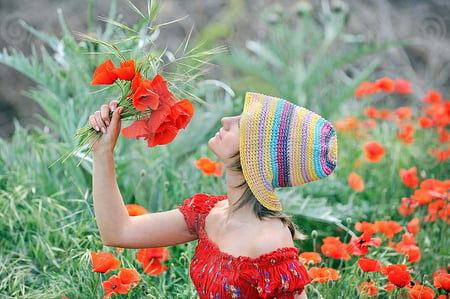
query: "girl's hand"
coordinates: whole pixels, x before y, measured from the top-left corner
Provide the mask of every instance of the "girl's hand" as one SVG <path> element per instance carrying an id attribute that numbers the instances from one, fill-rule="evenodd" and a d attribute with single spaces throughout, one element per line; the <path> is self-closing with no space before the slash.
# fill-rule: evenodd
<path id="1" fill-rule="evenodd" d="M 92 148 L 92 153 L 94 154 L 97 152 L 113 152 L 115 146 L 120 132 L 121 126 L 121 122 L 120 115 L 124 107 L 117 107 L 118 103 L 117 101 L 113 101 L 106 105 L 102 105 L 100 109 L 92 114 L 89 118 L 89 124 L 97 131 L 103 132 L 103 135 L 95 143 Z M 111 112 L 113 112 L 112 117 L 110 117 Z"/>

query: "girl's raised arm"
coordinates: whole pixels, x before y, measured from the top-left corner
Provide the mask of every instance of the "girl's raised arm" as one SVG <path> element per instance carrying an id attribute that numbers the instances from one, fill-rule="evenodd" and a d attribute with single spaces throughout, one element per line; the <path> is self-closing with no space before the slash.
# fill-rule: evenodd
<path id="1" fill-rule="evenodd" d="M 113 152 L 121 127 L 120 115 L 122 108 L 117 106 L 117 102 L 113 102 L 108 106 L 104 105 L 89 118 L 90 123 L 93 128 L 104 133 L 92 148 L 93 158 L 93 196 L 96 219 L 102 240 L 105 245 L 126 248 L 137 248 L 169 246 L 194 240 L 196 237 L 189 233 L 183 214 L 177 209 L 170 211 L 130 217 L 123 201 L 117 182 Z M 111 110 L 114 110 L 112 118 L 108 118 Z"/>

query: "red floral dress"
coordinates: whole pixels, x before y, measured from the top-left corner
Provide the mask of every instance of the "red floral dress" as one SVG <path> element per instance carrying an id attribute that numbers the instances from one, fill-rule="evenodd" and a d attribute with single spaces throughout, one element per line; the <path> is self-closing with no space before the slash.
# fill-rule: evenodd
<path id="1" fill-rule="evenodd" d="M 205 230 L 205 218 L 218 201 L 226 199 L 226 196 L 218 196 L 203 194 L 198 194 L 186 200 L 178 208 L 183 214 L 191 234 L 198 236 L 198 243 L 190 267 L 190 275 L 199 295 L 200 299 L 221 298 L 294 298 L 294 294 L 300 294 L 310 281 L 306 270 L 299 260 L 297 248 L 289 247 L 281 248 L 254 258 L 242 256 L 236 257 L 223 252 L 209 239 Z"/>

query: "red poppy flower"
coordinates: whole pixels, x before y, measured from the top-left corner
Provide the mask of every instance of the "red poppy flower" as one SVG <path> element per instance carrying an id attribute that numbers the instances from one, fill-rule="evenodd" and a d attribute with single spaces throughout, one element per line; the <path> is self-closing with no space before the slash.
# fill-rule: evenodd
<path id="1" fill-rule="evenodd" d="M 411 281 L 411 277 L 409 271 L 402 271 L 398 270 L 400 271 L 390 271 L 387 276 L 388 276 L 388 280 L 392 283 L 397 287 L 402 288 L 408 285 Z"/>
<path id="2" fill-rule="evenodd" d="M 435 294 L 432 288 L 426 287 L 422 285 L 416 284 L 409 290 L 409 297 L 413 299 L 433 299 Z"/>
<path id="3" fill-rule="evenodd" d="M 400 125 L 399 131 L 397 134 L 397 138 L 403 142 L 405 144 L 411 144 L 414 140 L 414 135 L 415 129 L 413 125 L 410 124 Z"/>
<path id="4" fill-rule="evenodd" d="M 364 115 L 369 118 L 377 118 L 378 114 L 378 111 L 376 107 L 372 106 L 365 108 L 364 111 Z"/>
<path id="5" fill-rule="evenodd" d="M 436 271 L 433 276 L 433 282 L 435 287 L 444 289 L 446 292 L 450 292 L 450 274 L 445 271 L 446 270 L 442 270 L 440 271 Z"/>
<path id="6" fill-rule="evenodd" d="M 362 270 L 362 271 L 367 272 L 376 272 L 380 271 L 381 267 L 381 265 L 379 261 L 375 259 L 371 259 L 366 257 L 362 257 L 358 259 L 358 264 Z"/>
<path id="7" fill-rule="evenodd" d="M 414 236 L 416 236 L 420 229 L 420 222 L 419 218 L 416 217 L 414 218 L 408 222 L 406 227 L 408 232 L 412 234 Z"/>
<path id="8" fill-rule="evenodd" d="M 413 200 L 422 205 L 427 204 L 431 202 L 433 198 L 430 193 L 429 190 L 423 189 L 417 189 L 419 190 L 415 190 L 413 195 L 410 196 Z"/>
<path id="9" fill-rule="evenodd" d="M 144 215 L 149 213 L 145 208 L 137 204 L 127 204 L 126 206 L 128 213 L 129 216 L 135 216 Z"/>
<path id="10" fill-rule="evenodd" d="M 204 157 L 194 161 L 195 166 L 205 175 L 208 176 L 214 175 L 219 177 L 223 175 L 223 166 L 221 162 L 219 161 L 213 161 L 208 158 Z"/>
<path id="11" fill-rule="evenodd" d="M 376 230 L 377 231 L 382 233 L 385 234 L 388 239 L 392 239 L 394 235 L 402 231 L 402 227 L 399 223 L 395 221 L 390 220 L 388 221 L 377 221 L 375 222 Z"/>
<path id="12" fill-rule="evenodd" d="M 129 285 L 131 289 L 132 288 L 136 287 L 139 283 L 141 278 L 140 277 L 139 273 L 134 269 L 123 268 L 119 271 L 118 276 L 120 279 L 122 284 Z"/>
<path id="13" fill-rule="evenodd" d="M 317 264 L 321 262 L 322 260 L 322 259 L 319 253 L 315 252 L 302 252 L 299 256 L 300 260 L 305 264 Z"/>
<path id="14" fill-rule="evenodd" d="M 379 91 L 380 91 L 380 87 L 378 86 L 374 83 L 368 81 L 364 81 L 357 87 L 354 93 L 355 97 L 360 98 L 370 95 Z"/>
<path id="15" fill-rule="evenodd" d="M 337 259 L 342 259 L 347 260 L 351 258 L 347 251 L 347 244 L 342 243 L 339 239 L 338 237 L 327 237 L 323 239 L 323 243 L 324 243 L 321 247 L 321 251 L 325 256 Z"/>
<path id="16" fill-rule="evenodd" d="M 438 92 L 435 90 L 429 90 L 427 94 L 424 96 L 423 101 L 424 103 L 435 104 L 440 103 L 442 100 L 442 95 Z"/>
<path id="17" fill-rule="evenodd" d="M 141 80 L 141 81 L 132 97 L 132 103 L 135 108 L 139 111 L 146 111 L 148 108 L 152 110 L 156 109 L 160 103 L 159 95 L 154 91 L 152 89 L 152 81 L 148 80 Z"/>
<path id="18" fill-rule="evenodd" d="M 186 128 L 186 127 L 190 121 L 194 113 L 194 107 L 192 103 L 187 99 L 183 99 L 183 100 L 178 101 L 174 104 L 171 107 L 171 116 L 173 120 L 173 122 L 175 126 L 178 130 Z"/>
<path id="19" fill-rule="evenodd" d="M 161 261 L 167 261 L 170 256 L 168 249 L 165 247 L 158 248 L 151 248 L 139 249 L 136 255 L 136 258 L 142 265 L 145 273 L 153 275 L 158 275 L 164 272 L 168 269 L 166 266 L 161 263 Z"/>
<path id="20" fill-rule="evenodd" d="M 357 222 L 355 225 L 355 229 L 358 231 L 363 232 L 367 231 L 376 232 L 377 230 L 377 228 L 375 224 L 364 221 L 362 222 Z"/>
<path id="21" fill-rule="evenodd" d="M 403 264 L 393 264 L 391 265 L 385 266 L 381 266 L 380 272 L 383 274 L 388 276 L 388 280 L 396 286 L 400 288 L 404 287 L 409 284 L 411 280 L 410 272 L 411 271 L 407 270 L 407 266 Z"/>
<path id="22" fill-rule="evenodd" d="M 398 209 L 399 214 L 403 216 L 408 216 L 412 215 L 415 211 L 419 204 L 415 201 L 410 199 L 411 198 L 403 197 L 399 206 Z"/>
<path id="23" fill-rule="evenodd" d="M 409 169 L 400 169 L 399 171 L 399 175 L 402 181 L 402 183 L 412 189 L 418 188 L 417 187 L 419 182 L 419 178 L 417 176 L 417 168 L 415 167 L 413 167 Z"/>
<path id="24" fill-rule="evenodd" d="M 347 252 L 353 255 L 366 255 L 368 252 L 369 246 L 373 246 L 378 247 L 381 243 L 381 239 L 379 238 L 372 238 L 373 231 L 366 231 L 359 237 L 352 237 L 350 241 L 347 246 Z"/>
<path id="25" fill-rule="evenodd" d="M 395 111 L 395 115 L 396 115 L 398 119 L 402 120 L 409 119 L 412 117 L 413 113 L 412 108 L 407 106 L 402 106 L 404 107 L 400 107 Z"/>
<path id="26" fill-rule="evenodd" d="M 116 293 L 123 294 L 127 294 L 130 289 L 131 289 L 130 285 L 126 284 L 123 284 L 121 280 L 118 275 L 113 275 L 106 281 L 102 282 L 102 287 L 106 290 L 106 294 L 104 298 L 109 298 Z"/>
<path id="27" fill-rule="evenodd" d="M 425 128 L 423 129 L 429 128 L 433 126 L 433 123 L 431 119 L 427 117 L 419 117 L 417 120 L 417 121 L 421 128 Z"/>
<path id="28" fill-rule="evenodd" d="M 159 99 L 161 103 L 161 105 L 165 105 L 170 106 L 174 105 L 176 101 L 174 95 L 168 90 L 167 83 L 161 75 L 157 75 L 153 78 L 152 83 L 152 89 L 159 97 Z"/>
<path id="29" fill-rule="evenodd" d="M 118 76 L 114 71 L 114 65 L 111 59 L 108 59 L 108 60 L 98 66 L 94 72 L 93 76 L 93 80 L 91 81 L 91 85 L 108 85 L 112 84 L 117 80 Z"/>
<path id="30" fill-rule="evenodd" d="M 361 176 L 354 172 L 351 172 L 348 176 L 348 178 L 347 178 L 349 186 L 353 189 L 358 192 L 360 192 L 364 190 L 364 181 Z"/>
<path id="31" fill-rule="evenodd" d="M 382 90 L 387 93 L 391 93 L 395 91 L 395 81 L 387 77 L 383 77 L 375 81 L 375 85 Z"/>
<path id="32" fill-rule="evenodd" d="M 409 234 L 404 234 L 402 237 L 402 241 L 398 242 L 395 246 L 395 250 L 398 252 L 402 252 L 405 256 L 408 256 L 407 262 L 418 262 L 421 258 L 421 253 L 420 249 L 417 245 L 414 236 Z"/>
<path id="33" fill-rule="evenodd" d="M 378 287 L 377 287 L 375 282 L 373 281 L 363 281 L 358 287 L 359 292 L 364 296 L 365 295 L 372 296 L 376 296 L 378 293 Z"/>
<path id="34" fill-rule="evenodd" d="M 153 111 L 148 119 L 137 120 L 127 127 L 122 130 L 122 134 L 127 138 L 134 138 L 138 139 L 143 138 L 148 141 L 148 147 L 152 147 L 158 145 L 162 145 L 170 143 L 175 138 L 178 133 L 178 129 L 172 121 L 170 117 L 170 107 L 161 106 L 158 110 Z"/>
<path id="35" fill-rule="evenodd" d="M 120 67 L 113 70 L 113 71 L 116 75 L 117 73 L 118 79 L 125 80 L 131 80 L 133 79 L 136 72 L 135 67 L 135 61 L 133 60 L 125 60 L 127 61 L 120 62 Z"/>
<path id="36" fill-rule="evenodd" d="M 385 149 L 384 148 L 379 142 L 375 141 L 369 141 L 365 143 L 363 147 L 365 151 L 365 156 L 368 161 L 373 162 L 379 162 L 382 157 L 383 157 L 385 153 Z"/>
<path id="37" fill-rule="evenodd" d="M 93 270 L 91 271 L 95 272 L 106 273 L 111 270 L 118 269 L 120 265 L 121 262 L 111 253 L 105 252 L 100 252 L 98 253 L 91 251 L 91 258 L 93 266 Z"/>
<path id="38" fill-rule="evenodd" d="M 321 268 L 315 267 L 311 267 L 308 271 L 308 273 L 313 282 L 324 283 L 330 280 L 337 280 L 341 278 L 338 271 L 334 269 L 325 267 Z"/>
<path id="39" fill-rule="evenodd" d="M 403 79 L 396 79 L 394 84 L 396 92 L 400 93 L 401 94 L 408 94 L 412 93 L 412 86 L 409 80 Z"/>
<path id="40" fill-rule="evenodd" d="M 131 82 L 131 90 L 133 93 L 137 91 L 138 88 L 143 80 L 142 74 L 138 72 L 139 73 L 136 73 Z M 132 96 L 131 94 L 130 96 Z"/>
<path id="41" fill-rule="evenodd" d="M 383 120 L 389 120 L 392 116 L 392 111 L 391 111 L 388 109 L 380 109 L 378 113 L 378 117 Z"/>

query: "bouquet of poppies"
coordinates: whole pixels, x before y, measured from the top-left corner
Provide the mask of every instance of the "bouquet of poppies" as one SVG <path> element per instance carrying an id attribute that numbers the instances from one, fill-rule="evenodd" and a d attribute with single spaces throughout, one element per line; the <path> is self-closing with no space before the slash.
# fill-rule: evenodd
<path id="1" fill-rule="evenodd" d="M 110 58 L 97 67 L 93 75 L 91 85 L 109 85 L 116 84 L 121 91 L 118 105 L 124 108 L 120 119 L 133 121 L 130 126 L 123 128 L 122 133 L 126 138 L 146 139 L 148 147 L 167 144 L 173 141 L 180 129 L 185 129 L 192 117 L 194 112 L 194 105 L 187 99 L 177 100 L 174 95 L 168 90 L 167 82 L 161 75 L 157 74 L 151 79 L 146 79 L 141 71 L 144 64 L 131 60 L 123 60 L 117 68 Z M 87 155 L 95 142 L 101 137 L 102 133 L 87 125 L 76 132 L 74 139 L 80 139 L 79 144 L 72 154 L 77 153 L 88 144 L 90 144 L 85 155 Z"/>

